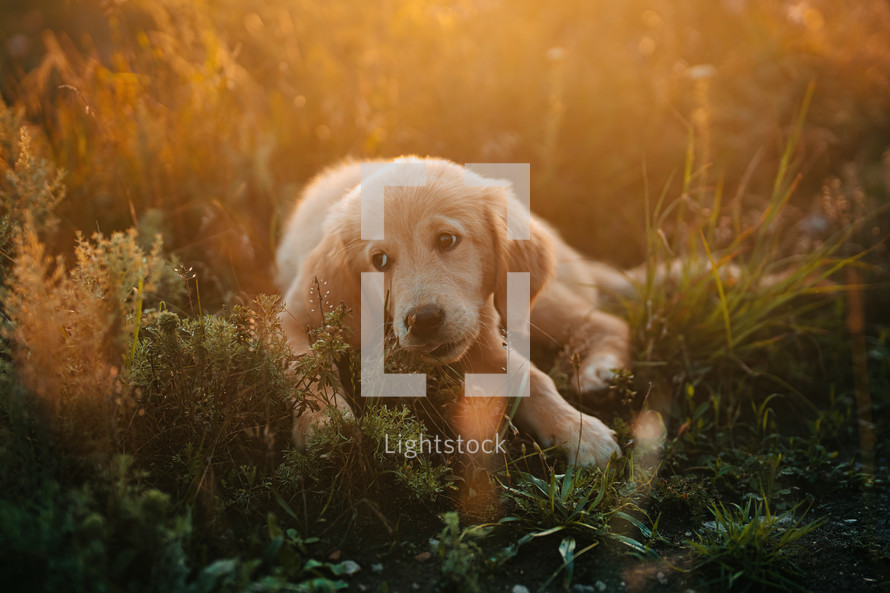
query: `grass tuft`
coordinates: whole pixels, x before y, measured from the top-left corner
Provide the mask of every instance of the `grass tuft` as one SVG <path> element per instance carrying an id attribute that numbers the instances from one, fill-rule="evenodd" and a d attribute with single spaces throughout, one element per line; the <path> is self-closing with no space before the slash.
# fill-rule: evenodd
<path id="1" fill-rule="evenodd" d="M 750 499 L 744 506 L 732 505 L 728 508 L 721 503 L 711 506 L 714 522 L 699 532 L 696 540 L 686 542 L 697 557 L 698 566 L 717 574 L 709 583 L 724 590 L 745 591 L 755 586 L 767 588 L 777 587 L 786 590 L 806 590 L 799 582 L 800 573 L 794 566 L 792 555 L 801 545 L 801 540 L 824 523 L 825 519 L 804 522 L 806 510 L 798 515 L 799 505 L 778 515 L 771 513 L 767 500 L 754 503 Z"/>

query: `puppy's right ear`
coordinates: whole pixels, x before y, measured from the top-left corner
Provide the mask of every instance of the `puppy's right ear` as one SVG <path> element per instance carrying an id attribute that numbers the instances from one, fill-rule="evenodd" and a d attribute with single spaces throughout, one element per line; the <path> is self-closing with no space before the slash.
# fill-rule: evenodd
<path id="1" fill-rule="evenodd" d="M 350 341 L 357 346 L 360 341 L 360 274 L 351 269 L 340 233 L 331 231 L 309 254 L 303 262 L 296 278 L 287 293 L 285 301 L 285 310 L 282 316 L 282 325 L 295 352 L 308 350 L 307 328 L 317 327 L 323 324 L 324 314 L 343 304 L 352 311 L 348 324 L 350 331 Z"/>

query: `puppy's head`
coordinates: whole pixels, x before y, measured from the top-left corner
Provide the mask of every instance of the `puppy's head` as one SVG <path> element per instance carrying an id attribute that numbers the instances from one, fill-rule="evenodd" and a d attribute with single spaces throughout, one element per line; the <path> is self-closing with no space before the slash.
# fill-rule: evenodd
<path id="1" fill-rule="evenodd" d="M 339 252 L 337 265 L 345 266 L 355 280 L 349 283 L 353 290 L 340 291 L 340 297 L 355 311 L 359 311 L 358 276 L 361 272 L 382 271 L 395 333 L 400 346 L 417 349 L 445 362 L 457 361 L 465 354 L 484 328 L 498 324 L 505 316 L 507 271 L 530 271 L 532 299 L 552 274 L 554 266 L 552 249 L 546 231 L 533 221 L 531 240 L 515 241 L 507 238 L 507 209 L 524 209 L 507 186 L 486 186 L 483 180 L 456 164 L 443 160 L 401 159 L 378 170 L 363 181 L 385 187 L 382 212 L 365 212 L 371 220 L 382 215 L 383 239 L 362 240 L 362 186 L 355 188 L 335 207 L 327 221 L 328 241 L 335 241 L 337 246 L 318 246 L 326 253 Z M 423 186 L 410 177 L 418 171 L 418 164 L 422 164 L 425 175 Z"/>

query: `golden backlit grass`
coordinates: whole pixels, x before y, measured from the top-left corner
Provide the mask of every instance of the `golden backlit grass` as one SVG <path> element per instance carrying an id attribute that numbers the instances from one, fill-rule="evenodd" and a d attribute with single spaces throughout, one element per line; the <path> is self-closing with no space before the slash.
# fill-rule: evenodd
<path id="1" fill-rule="evenodd" d="M 406 153 L 432 154 L 464 162 L 531 162 L 533 207 L 555 223 L 576 244 L 593 255 L 630 266 L 644 259 L 644 186 L 663 188 L 680 168 L 692 135 L 694 183 L 686 188 L 676 174 L 667 199 L 687 194 L 704 206 L 720 187 L 740 188 L 725 204 L 745 215 L 768 202 L 775 167 L 790 130 L 791 116 L 812 81 L 817 88 L 795 162 L 837 176 L 847 162 L 878 162 L 889 127 L 890 53 L 884 41 L 890 28 L 890 10 L 881 2 L 863 2 L 850 9 L 833 2 L 735 2 L 640 0 L 618 3 L 570 2 L 542 5 L 534 1 L 331 3 L 298 0 L 194 2 L 168 0 L 103 3 L 86 0 L 64 7 L 10 10 L 6 38 L 28 47 L 3 56 L 2 94 L 7 102 L 21 104 L 46 134 L 56 164 L 67 172 L 68 198 L 61 211 L 69 236 L 76 229 L 121 230 L 133 224 L 165 235 L 166 243 L 185 259 L 205 261 L 206 298 L 214 300 L 240 290 L 271 290 L 267 266 L 287 204 L 310 175 L 345 156 L 390 156 Z M 825 175 L 808 176 L 786 217 L 805 217 Z"/>

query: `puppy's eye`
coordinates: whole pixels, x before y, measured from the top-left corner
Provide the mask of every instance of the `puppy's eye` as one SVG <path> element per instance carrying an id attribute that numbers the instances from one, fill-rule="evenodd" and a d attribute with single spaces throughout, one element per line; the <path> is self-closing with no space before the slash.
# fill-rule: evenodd
<path id="1" fill-rule="evenodd" d="M 439 249 L 444 251 L 451 249 L 457 245 L 459 241 L 459 237 L 452 233 L 440 233 L 437 238 L 437 245 Z"/>
<path id="2" fill-rule="evenodd" d="M 372 263 L 376 269 L 380 271 L 384 271 L 389 268 L 390 264 L 390 260 L 386 253 L 379 252 L 372 255 Z"/>

